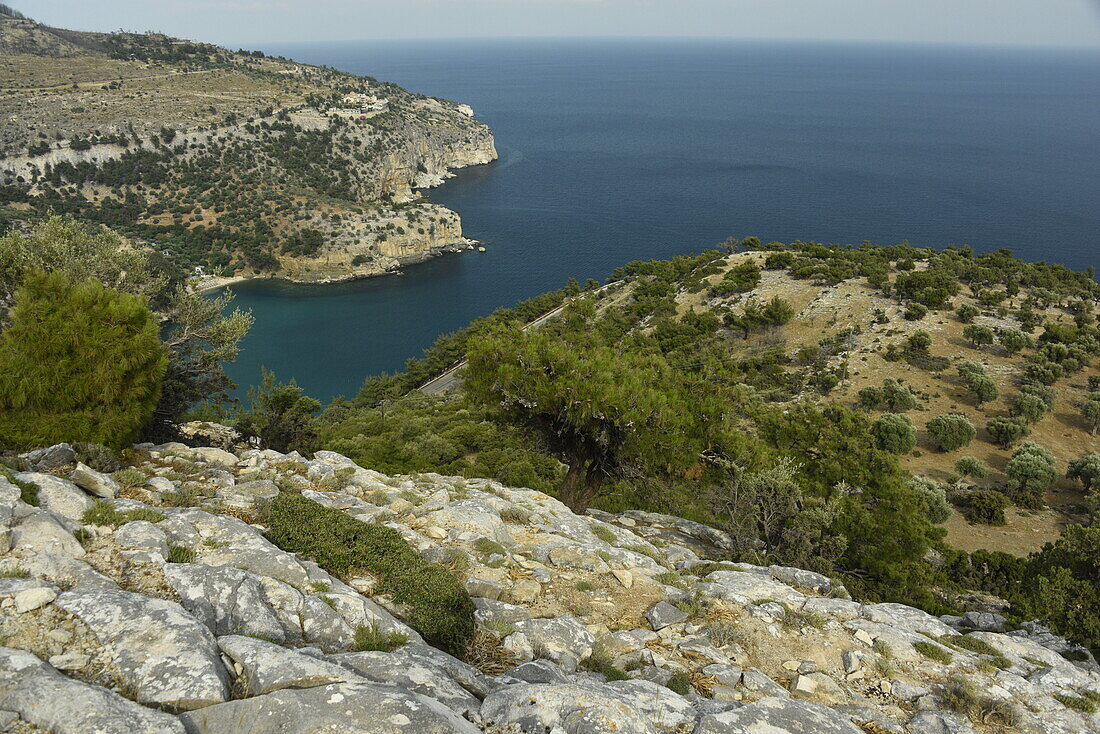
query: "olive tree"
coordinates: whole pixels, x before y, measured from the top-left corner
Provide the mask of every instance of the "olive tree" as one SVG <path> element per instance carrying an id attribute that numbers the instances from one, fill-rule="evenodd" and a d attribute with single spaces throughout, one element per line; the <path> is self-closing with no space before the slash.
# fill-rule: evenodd
<path id="1" fill-rule="evenodd" d="M 1100 487 L 1100 452 L 1092 452 L 1081 458 L 1070 460 L 1065 478 L 1072 480 L 1079 480 L 1087 491 L 1091 491 L 1094 486 Z"/>
<path id="2" fill-rule="evenodd" d="M 916 430 L 910 420 L 905 416 L 893 413 L 884 413 L 871 425 L 871 431 L 878 448 L 896 454 L 904 454 L 913 450 L 916 442 Z"/>
<path id="3" fill-rule="evenodd" d="M 1054 458 L 1050 451 L 1036 443 L 1028 441 L 1015 450 L 1005 468 L 1005 473 L 1018 484 L 1019 495 L 1016 502 L 1026 507 L 1038 507 L 1042 505 L 1042 492 L 1052 484 L 1057 474 Z"/>
<path id="4" fill-rule="evenodd" d="M 966 417 L 961 414 L 948 414 L 935 417 L 929 421 L 926 427 L 932 444 L 938 450 L 948 452 L 964 447 L 972 441 L 976 434 L 976 430 Z"/>
<path id="5" fill-rule="evenodd" d="M 1026 423 L 1018 418 L 1001 416 L 997 416 L 986 422 L 986 429 L 995 444 L 1006 449 L 1029 434 L 1030 431 Z"/>
<path id="6" fill-rule="evenodd" d="M 972 457 L 963 457 L 955 462 L 954 466 L 955 470 L 960 476 L 981 479 L 987 477 L 989 473 L 989 469 L 987 465 L 979 459 Z"/>

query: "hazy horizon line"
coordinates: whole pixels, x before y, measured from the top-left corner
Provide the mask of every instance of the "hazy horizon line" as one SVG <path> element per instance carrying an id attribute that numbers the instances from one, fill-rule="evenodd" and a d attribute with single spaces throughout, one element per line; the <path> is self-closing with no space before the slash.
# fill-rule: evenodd
<path id="1" fill-rule="evenodd" d="M 445 36 L 367 37 L 311 40 L 285 40 L 214 42 L 227 48 L 234 46 L 241 49 L 251 45 L 254 50 L 263 45 L 278 45 L 378 42 L 476 42 L 542 40 L 551 41 L 728 41 L 755 43 L 780 43 L 803 44 L 973 48 L 1014 50 L 1042 50 L 1076 52 L 1085 51 L 1100 53 L 1100 44 L 1091 45 L 1072 45 L 1029 43 L 1007 43 L 972 41 L 930 41 L 850 38 L 772 37 L 750 36 L 688 35 L 679 36 L 661 35 L 509 35 L 505 36 Z"/>

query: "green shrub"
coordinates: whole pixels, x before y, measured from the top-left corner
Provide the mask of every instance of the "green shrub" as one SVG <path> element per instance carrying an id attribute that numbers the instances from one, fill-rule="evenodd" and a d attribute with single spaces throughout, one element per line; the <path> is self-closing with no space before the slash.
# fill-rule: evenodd
<path id="1" fill-rule="evenodd" d="M 192 548 L 180 545 L 170 545 L 167 559 L 169 563 L 193 563 L 197 556 L 196 551 Z"/>
<path id="2" fill-rule="evenodd" d="M 981 479 L 989 475 L 989 467 L 979 459 L 972 457 L 963 457 L 955 462 L 954 466 L 955 470 L 960 476 Z"/>
<path id="3" fill-rule="evenodd" d="M 408 643 L 407 635 L 397 632 L 385 633 L 373 625 L 361 625 L 356 628 L 354 635 L 354 641 L 350 651 L 355 652 L 375 651 L 390 652 Z"/>
<path id="4" fill-rule="evenodd" d="M 1024 443 L 1014 451 L 1005 468 L 1005 473 L 1012 479 L 1016 481 L 1018 494 L 1015 501 L 1022 506 L 1034 508 L 1041 507 L 1043 502 L 1042 492 L 1050 486 L 1056 476 L 1056 466 L 1054 457 L 1049 450 L 1031 441 Z"/>
<path id="5" fill-rule="evenodd" d="M 531 513 L 526 509 L 516 506 L 511 506 L 500 511 L 500 516 L 503 521 L 507 523 L 522 525 L 530 524 L 531 518 Z"/>
<path id="6" fill-rule="evenodd" d="M 914 321 L 923 319 L 928 314 L 928 308 L 922 304 L 914 302 L 907 304 L 902 316 L 907 320 Z"/>
<path id="7" fill-rule="evenodd" d="M 999 491 L 986 489 L 954 494 L 951 501 L 957 506 L 969 523 L 976 524 L 1003 525 L 1006 523 L 1004 510 L 1009 504 L 1009 499 Z"/>
<path id="8" fill-rule="evenodd" d="M 913 476 L 906 483 L 907 487 L 918 496 L 930 521 L 934 524 L 940 524 L 946 521 L 950 516 L 950 507 L 947 501 L 946 491 L 943 486 L 932 480 Z"/>
<path id="9" fill-rule="evenodd" d="M 461 653 L 474 631 L 474 605 L 458 581 L 444 566 L 425 561 L 408 545 L 397 531 L 382 525 L 363 523 L 335 509 L 322 506 L 298 494 L 282 492 L 272 502 L 266 512 L 269 539 L 280 548 L 306 556 L 337 576 L 348 578 L 357 570 L 367 571 L 379 581 L 378 593 L 390 596 L 395 602 L 408 608 L 407 622 L 431 643 L 453 653 Z"/>
<path id="10" fill-rule="evenodd" d="M 1068 708 L 1072 709 L 1081 713 L 1089 715 L 1094 714 L 1097 710 L 1096 703 L 1084 697 L 1058 693 L 1053 697 Z"/>
<path id="11" fill-rule="evenodd" d="M 689 674 L 681 671 L 674 674 L 665 685 L 672 691 L 681 695 L 686 695 L 694 690 Z"/>
<path id="12" fill-rule="evenodd" d="M 884 413 L 871 425 L 871 432 L 878 448 L 896 454 L 904 454 L 912 451 L 916 443 L 916 430 L 910 420 L 905 416 L 893 413 Z"/>
<path id="13" fill-rule="evenodd" d="M 956 310 L 956 315 L 959 321 L 965 324 L 969 324 L 973 322 L 976 317 L 981 314 L 981 310 L 971 304 L 962 304 Z"/>
<path id="14" fill-rule="evenodd" d="M 986 422 L 986 429 L 995 444 L 1006 449 L 1029 434 L 1030 430 L 1024 422 L 1016 418 L 997 416 Z"/>
<path id="15" fill-rule="evenodd" d="M 261 385 L 250 388 L 249 396 L 252 406 L 250 412 L 242 414 L 236 427 L 245 434 L 257 437 L 263 446 L 284 453 L 293 450 L 311 452 L 317 448 L 318 438 L 314 416 L 321 406 L 319 402 L 305 395 L 303 390 L 292 380 L 288 383 L 277 383 L 274 373 L 263 369 Z"/>
<path id="16" fill-rule="evenodd" d="M 140 487 L 146 483 L 146 476 L 144 472 L 132 467 L 126 467 L 113 473 L 112 476 L 123 488 Z"/>
<path id="17" fill-rule="evenodd" d="M 654 580 L 662 584 L 672 586 L 685 590 L 691 585 L 677 571 L 667 571 L 654 576 Z"/>
<path id="18" fill-rule="evenodd" d="M 601 525 L 592 525 L 592 531 L 596 537 L 608 544 L 615 544 L 617 541 L 617 537 L 614 532 L 605 526 Z"/>
<path id="19" fill-rule="evenodd" d="M 1000 669 L 1006 669 L 1011 667 L 1011 662 L 996 648 L 987 642 L 971 635 L 952 635 L 941 638 L 941 642 L 959 649 L 990 657 L 994 666 Z"/>
<path id="20" fill-rule="evenodd" d="M 602 643 L 597 642 L 593 647 L 590 656 L 581 662 L 581 668 L 603 675 L 607 681 L 615 681 L 628 680 L 629 676 L 623 671 L 615 667 L 611 656 Z"/>
<path id="21" fill-rule="evenodd" d="M 972 683 L 962 678 L 951 678 L 936 694 L 944 708 L 965 716 L 976 723 L 1014 727 L 1019 724 L 1020 714 L 1013 705 L 1005 701 L 981 694 Z"/>
<path id="22" fill-rule="evenodd" d="M 970 324 L 965 327 L 962 332 L 963 337 L 969 341 L 976 348 L 985 345 L 992 344 L 994 340 L 994 332 L 989 327 L 981 325 Z"/>
<path id="23" fill-rule="evenodd" d="M 166 516 L 149 508 L 137 508 L 120 512 L 112 503 L 104 501 L 96 501 L 93 506 L 84 511 L 81 518 L 82 524 L 89 525 L 108 526 L 117 527 L 130 522 L 142 520 L 155 523 L 165 520 Z"/>
<path id="24" fill-rule="evenodd" d="M 130 442 L 152 415 L 168 362 L 159 338 L 157 321 L 139 297 L 112 291 L 93 281 L 77 285 L 68 282 L 60 273 L 31 275 L 16 296 L 9 323 L 0 337 L 0 446 L 27 448 L 69 441 L 91 441 L 119 447 Z"/>
<path id="25" fill-rule="evenodd" d="M 969 444 L 977 434 L 973 426 L 963 414 L 948 414 L 934 417 L 927 423 L 927 430 L 933 446 L 939 450 L 946 452 L 956 450 Z"/>
<path id="26" fill-rule="evenodd" d="M 950 664 L 953 658 L 952 654 L 941 646 L 935 643 L 921 640 L 913 643 L 914 649 L 923 656 L 927 658 L 946 665 Z"/>
<path id="27" fill-rule="evenodd" d="M 20 500 L 29 505 L 35 506 L 39 506 L 40 502 L 39 494 L 40 488 L 32 482 L 18 479 L 11 474 L 6 468 L 0 466 L 0 475 L 6 478 L 20 490 Z"/>

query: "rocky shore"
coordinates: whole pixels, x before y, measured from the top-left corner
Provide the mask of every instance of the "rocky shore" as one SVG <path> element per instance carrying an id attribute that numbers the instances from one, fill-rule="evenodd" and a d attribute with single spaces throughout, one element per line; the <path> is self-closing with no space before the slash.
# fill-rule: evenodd
<path id="1" fill-rule="evenodd" d="M 24 456 L 0 484 L 0 731 L 73 733 L 396 732 L 621 732 L 858 734 L 862 732 L 1100 732 L 1094 701 L 1100 696 L 1100 671 L 1089 655 L 1034 625 L 1014 629 L 994 613 L 938 618 L 908 606 L 854 602 L 840 583 L 807 570 L 719 561 L 731 539 L 722 531 L 678 518 L 642 512 L 575 514 L 551 496 L 486 480 L 426 475 L 391 477 L 358 466 L 339 454 L 321 451 L 312 458 L 226 445 L 221 448 L 142 444 L 126 455 L 131 466 L 110 474 L 86 466 L 66 444 Z M 274 545 L 265 534 L 263 507 L 281 492 L 293 492 L 365 523 L 381 523 L 398 532 L 425 559 L 448 566 L 462 581 L 476 608 L 477 630 L 463 660 L 428 645 L 369 573 L 339 576 Z"/>

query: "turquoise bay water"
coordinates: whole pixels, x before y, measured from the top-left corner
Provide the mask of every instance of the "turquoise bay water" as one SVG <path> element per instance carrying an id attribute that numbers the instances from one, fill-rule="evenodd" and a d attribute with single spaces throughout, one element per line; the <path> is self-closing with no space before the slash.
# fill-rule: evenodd
<path id="1" fill-rule="evenodd" d="M 560 286 L 568 277 L 602 279 L 623 262 L 700 251 L 731 235 L 846 243 L 968 244 L 982 250 L 1008 247 L 1024 258 L 1061 262 L 1080 269 L 1098 263 L 1100 225 L 1100 54 L 1093 52 L 698 41 L 538 41 L 307 43 L 264 50 L 396 82 L 412 90 L 467 102 L 494 129 L 501 161 L 465 171 L 428 195 L 462 214 L 466 234 L 491 243 L 487 252 L 447 256 L 406 269 L 406 275 L 317 288 L 259 281 L 236 286 L 238 304 L 253 310 L 257 322 L 230 374 L 241 386 L 257 382 L 262 364 L 321 400 L 354 393 L 366 375 L 398 369 L 438 337 L 502 306 Z"/>

